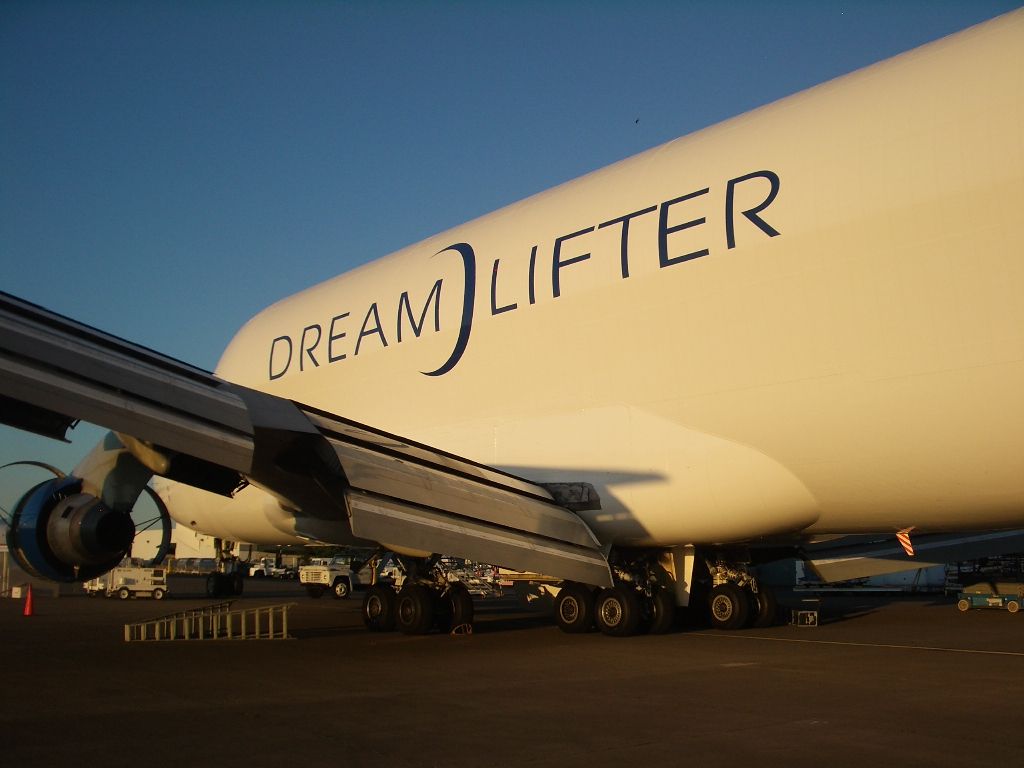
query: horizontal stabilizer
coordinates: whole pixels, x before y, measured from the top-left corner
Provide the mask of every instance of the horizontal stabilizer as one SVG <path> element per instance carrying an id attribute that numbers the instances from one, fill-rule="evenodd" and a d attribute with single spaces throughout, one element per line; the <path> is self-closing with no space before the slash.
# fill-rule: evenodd
<path id="1" fill-rule="evenodd" d="M 807 562 L 824 582 L 836 582 L 924 568 L 960 561 L 1024 551 L 1024 531 L 1013 530 L 970 534 L 963 533 L 916 535 L 913 541 L 915 556 L 909 557 L 895 535 L 883 542 L 876 539 L 866 541 L 861 537 L 844 538 L 825 546 L 810 547 L 805 553 Z"/>

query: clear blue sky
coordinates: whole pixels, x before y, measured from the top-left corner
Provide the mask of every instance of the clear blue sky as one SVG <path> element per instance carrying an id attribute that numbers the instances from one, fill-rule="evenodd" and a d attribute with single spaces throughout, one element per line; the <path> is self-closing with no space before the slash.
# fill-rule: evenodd
<path id="1" fill-rule="evenodd" d="M 1013 9 L 1020 3 L 991 0 L 917 0 L 846 2 L 213 2 L 6 2 L 0 8 L 0 289 L 210 370 L 235 331 L 253 314 L 277 299 L 398 248 L 596 168 Z M 29 457 L 72 467 L 100 433 L 85 428 L 68 447 L 0 426 L 0 464 Z M 0 470 L 0 503 L 7 508 L 26 482 L 18 470 Z"/>

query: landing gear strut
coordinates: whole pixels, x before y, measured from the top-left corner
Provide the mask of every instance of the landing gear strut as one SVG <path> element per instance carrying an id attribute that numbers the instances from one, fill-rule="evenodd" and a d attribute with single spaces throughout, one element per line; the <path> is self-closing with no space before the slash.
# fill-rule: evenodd
<path id="1" fill-rule="evenodd" d="M 217 562 L 217 570 L 207 575 L 206 583 L 206 593 L 209 598 L 219 599 L 234 596 L 239 596 L 243 593 L 244 585 L 241 562 L 233 553 L 234 542 L 214 539 Z"/>

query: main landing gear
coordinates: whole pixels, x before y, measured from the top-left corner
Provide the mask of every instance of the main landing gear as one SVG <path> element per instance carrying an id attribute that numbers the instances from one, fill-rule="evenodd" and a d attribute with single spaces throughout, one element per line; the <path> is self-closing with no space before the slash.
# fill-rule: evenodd
<path id="1" fill-rule="evenodd" d="M 574 582 L 564 582 L 555 601 L 554 611 L 556 623 L 566 633 L 585 633 L 594 628 L 609 636 L 622 637 L 643 633 L 650 634 L 662 634 L 670 631 L 674 624 L 676 609 L 674 596 L 669 588 L 655 585 L 649 592 L 628 583 L 620 583 L 610 588 L 594 589 L 586 585 Z"/>
<path id="2" fill-rule="evenodd" d="M 574 582 L 564 582 L 555 601 L 554 614 L 557 625 L 566 633 L 583 633 L 596 629 L 609 636 L 621 637 L 644 633 L 653 634 L 668 632 L 674 625 L 677 611 L 674 583 L 681 580 L 690 596 L 690 610 L 706 605 L 710 622 L 715 629 L 732 630 L 748 627 L 767 627 L 775 622 L 778 609 L 774 591 L 760 583 L 746 564 L 724 559 L 722 552 L 717 559 L 706 559 L 708 578 L 696 580 L 709 583 L 706 601 L 696 600 L 692 592 L 693 580 L 692 568 L 667 570 L 665 565 L 674 561 L 656 552 L 615 552 L 611 560 L 615 584 L 611 588 L 598 589 Z"/>
<path id="3" fill-rule="evenodd" d="M 462 582 L 450 581 L 437 565 L 437 557 L 425 558 L 397 558 L 406 577 L 400 591 L 389 584 L 376 584 L 371 586 L 364 597 L 362 608 L 363 621 L 368 630 L 380 632 L 396 630 L 409 635 L 427 634 L 435 629 L 442 633 L 471 631 L 474 613 L 474 606 L 468 590 Z"/>
<path id="4" fill-rule="evenodd" d="M 244 583 L 241 561 L 233 554 L 234 542 L 215 539 L 214 543 L 216 551 L 217 570 L 207 575 L 205 588 L 208 597 L 218 599 L 228 597 L 239 596 L 243 593 Z"/>
<path id="5" fill-rule="evenodd" d="M 618 552 L 612 562 L 616 583 L 611 588 L 597 589 L 575 582 L 564 582 L 555 601 L 554 612 L 557 625 L 566 633 L 584 633 L 595 627 L 608 636 L 623 637 L 640 633 L 661 634 L 669 631 L 675 623 L 676 603 L 669 576 L 656 553 L 623 554 Z"/>
<path id="6" fill-rule="evenodd" d="M 732 630 L 748 627 L 764 628 L 773 624 L 777 618 L 778 606 L 774 591 L 769 587 L 759 582 L 746 566 L 720 562 L 707 562 L 713 585 L 709 595 L 708 606 L 711 625 L 716 629 Z"/>

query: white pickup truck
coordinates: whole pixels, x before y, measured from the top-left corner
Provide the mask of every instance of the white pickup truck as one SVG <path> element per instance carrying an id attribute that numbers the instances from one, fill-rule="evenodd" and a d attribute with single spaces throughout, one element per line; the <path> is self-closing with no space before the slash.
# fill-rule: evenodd
<path id="1" fill-rule="evenodd" d="M 369 587 L 372 581 L 372 569 L 364 563 L 358 572 L 352 571 L 353 555 L 339 555 L 323 563 L 301 566 L 299 570 L 299 580 L 311 597 L 318 598 L 330 590 L 336 598 L 348 598 L 354 589 Z"/>
<path id="2" fill-rule="evenodd" d="M 249 577 L 266 578 L 294 578 L 295 575 L 293 570 L 282 566 L 276 566 L 273 559 L 269 558 L 262 558 L 249 564 L 248 573 Z"/>

